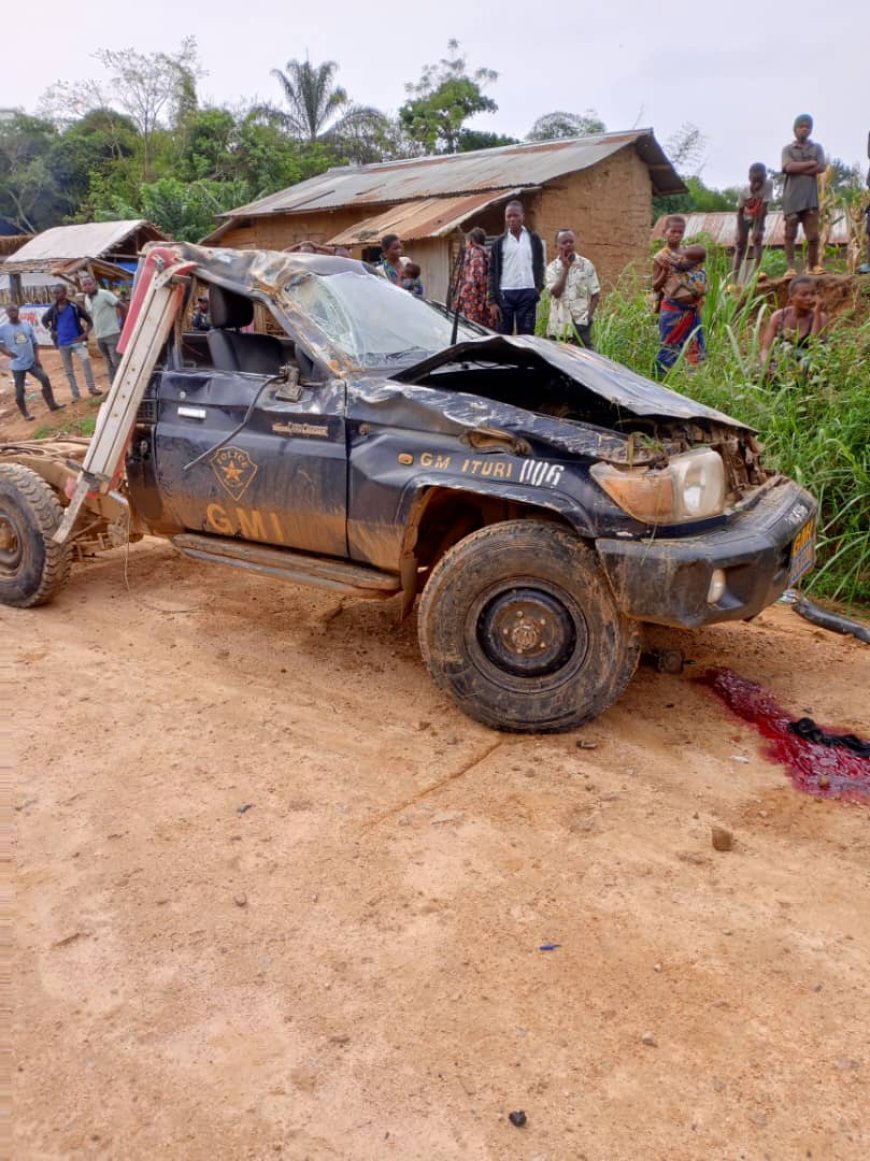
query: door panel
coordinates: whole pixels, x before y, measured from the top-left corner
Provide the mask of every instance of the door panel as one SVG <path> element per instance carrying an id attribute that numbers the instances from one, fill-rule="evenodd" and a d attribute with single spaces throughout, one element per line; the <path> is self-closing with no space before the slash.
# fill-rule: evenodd
<path id="1" fill-rule="evenodd" d="M 280 383 L 263 388 L 265 376 L 197 369 L 163 372 L 158 387 L 158 419 L 155 438 L 157 480 L 166 505 L 183 528 L 337 556 L 347 555 L 346 526 L 347 464 L 345 432 L 345 383 L 338 380 L 303 388 L 299 403 L 276 398 Z M 242 430 L 233 434 L 254 400 L 254 409 Z M 230 435 L 224 447 L 210 449 Z"/>

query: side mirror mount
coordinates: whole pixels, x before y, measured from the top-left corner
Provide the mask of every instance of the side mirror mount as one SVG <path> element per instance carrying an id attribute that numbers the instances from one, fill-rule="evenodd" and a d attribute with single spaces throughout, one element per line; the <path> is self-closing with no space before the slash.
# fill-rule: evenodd
<path id="1" fill-rule="evenodd" d="M 300 372 L 298 367 L 289 363 L 281 368 L 282 381 L 275 391 L 275 399 L 296 403 L 302 398 L 303 389 L 300 380 Z"/>

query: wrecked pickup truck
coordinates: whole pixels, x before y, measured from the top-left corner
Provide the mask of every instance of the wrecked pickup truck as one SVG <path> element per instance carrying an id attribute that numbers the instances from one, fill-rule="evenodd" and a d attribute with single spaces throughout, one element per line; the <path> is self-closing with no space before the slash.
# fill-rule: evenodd
<path id="1" fill-rule="evenodd" d="M 23 608 L 51 600 L 67 579 L 72 558 L 147 535 L 166 537 L 186 556 L 369 599 L 396 597 L 407 615 L 418 597 L 419 646 L 431 676 L 467 714 L 494 728 L 522 731 L 564 730 L 594 718 L 619 697 L 637 667 L 644 622 L 689 628 L 756 616 L 812 565 L 816 504 L 801 486 L 764 468 L 752 430 L 588 351 L 532 337 L 501 337 L 449 318 L 350 259 L 153 244 L 143 254 L 122 339 L 122 361 L 90 442 L 0 444 L 0 601 Z M 194 285 L 209 289 L 212 330 L 187 334 L 182 323 Z"/>

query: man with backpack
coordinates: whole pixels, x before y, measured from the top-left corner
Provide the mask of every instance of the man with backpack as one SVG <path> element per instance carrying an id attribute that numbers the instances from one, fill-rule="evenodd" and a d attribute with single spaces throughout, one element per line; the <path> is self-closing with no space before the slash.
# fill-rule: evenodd
<path id="1" fill-rule="evenodd" d="M 42 317 L 42 324 L 50 331 L 53 342 L 59 351 L 65 372 L 70 385 L 73 401 L 81 398 L 73 366 L 73 354 L 77 357 L 81 365 L 90 396 L 99 396 L 103 393 L 96 387 L 87 345 L 87 336 L 93 324 L 90 315 L 67 297 L 66 286 L 59 285 L 54 288 L 55 302 Z"/>

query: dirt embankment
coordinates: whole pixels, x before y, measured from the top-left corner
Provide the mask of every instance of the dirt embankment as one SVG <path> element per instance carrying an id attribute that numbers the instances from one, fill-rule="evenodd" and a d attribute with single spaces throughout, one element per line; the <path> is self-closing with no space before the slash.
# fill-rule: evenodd
<path id="1" fill-rule="evenodd" d="M 870 315 L 870 276 L 827 274 L 813 278 L 824 310 L 832 320 L 843 318 L 857 324 L 863 323 Z M 781 278 L 759 282 L 753 293 L 762 295 L 773 310 L 787 305 L 790 278 Z"/>
<path id="2" fill-rule="evenodd" d="M 12 662 L 18 751 L 14 787 L 15 912 L 13 1089 L 17 1156 L 24 1158 L 354 1159 L 609 1161 L 863 1159 L 870 1155 L 870 808 L 802 797 L 762 754 L 762 742 L 691 677 L 705 666 L 722 663 L 763 684 L 793 711 L 870 735 L 870 649 L 815 629 L 780 607 L 751 624 L 661 637 L 697 662 L 679 678 L 642 669 L 619 704 L 583 732 L 544 739 L 497 735 L 459 716 L 423 672 L 411 623 L 396 630 L 393 606 L 357 603 L 181 561 L 167 545 L 145 542 L 131 550 L 126 588 L 122 552 L 81 567 L 55 605 L 28 612 L 0 609 L 0 629 Z M 714 824 L 733 834 L 733 850 L 712 849 Z M 528 1124 L 516 1129 L 506 1116 L 522 1108 Z"/>

